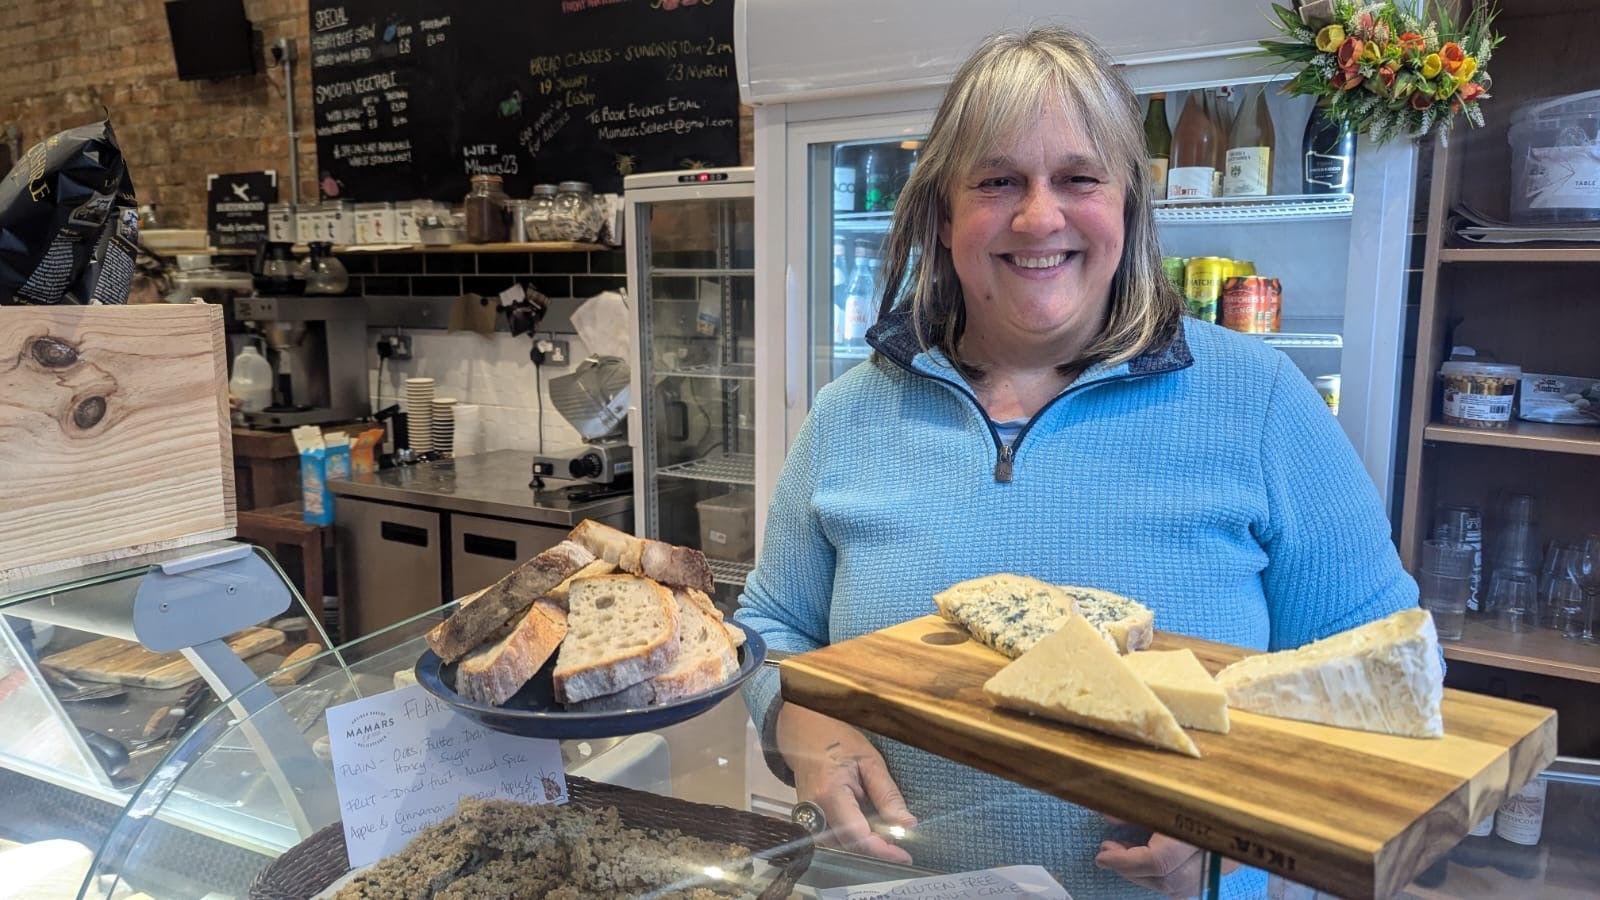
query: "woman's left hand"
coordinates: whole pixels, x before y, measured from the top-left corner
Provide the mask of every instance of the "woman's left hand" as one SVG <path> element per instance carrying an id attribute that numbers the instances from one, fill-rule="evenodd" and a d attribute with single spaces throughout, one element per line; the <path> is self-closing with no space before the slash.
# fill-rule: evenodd
<path id="1" fill-rule="evenodd" d="M 1172 897 L 1193 897 L 1201 888 L 1205 855 L 1199 848 L 1161 834 L 1153 834 L 1146 845 L 1131 845 L 1109 840 L 1102 842 L 1094 863 L 1099 867 L 1111 870 L 1137 885 Z M 1239 863 L 1224 859 L 1222 869 L 1225 874 L 1238 868 Z"/>

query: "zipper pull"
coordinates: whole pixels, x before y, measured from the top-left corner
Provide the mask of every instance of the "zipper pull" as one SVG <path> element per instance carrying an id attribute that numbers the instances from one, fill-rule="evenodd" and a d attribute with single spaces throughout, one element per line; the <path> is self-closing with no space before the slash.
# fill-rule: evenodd
<path id="1" fill-rule="evenodd" d="M 1012 461 L 1013 457 L 1012 447 L 1004 444 L 1000 449 L 994 472 L 994 477 L 997 482 L 1008 483 L 1012 481 L 1013 469 Z"/>

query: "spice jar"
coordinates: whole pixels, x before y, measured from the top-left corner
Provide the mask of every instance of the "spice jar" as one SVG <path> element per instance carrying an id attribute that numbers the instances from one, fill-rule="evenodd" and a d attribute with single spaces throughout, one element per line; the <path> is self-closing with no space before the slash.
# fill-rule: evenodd
<path id="1" fill-rule="evenodd" d="M 593 242 L 598 234 L 599 218 L 593 199 L 591 185 L 576 181 L 566 181 L 559 184 L 554 209 L 551 216 L 552 229 L 555 233 L 554 240 L 581 242 Z"/>
<path id="2" fill-rule="evenodd" d="M 538 242 L 559 240 L 555 235 L 552 220 L 558 188 L 555 184 L 538 184 L 533 187 L 529 208 L 525 215 L 525 228 L 528 240 Z"/>
<path id="3" fill-rule="evenodd" d="M 1502 429 L 1507 427 L 1512 413 L 1514 393 L 1522 370 L 1516 365 L 1457 360 L 1443 363 L 1438 374 L 1443 384 L 1443 419 L 1446 424 L 1485 429 Z"/>
<path id="4" fill-rule="evenodd" d="M 466 239 L 469 243 L 494 243 L 507 241 L 508 233 L 506 214 L 508 198 L 503 189 L 503 180 L 499 175 L 479 174 L 471 177 L 471 187 L 464 200 Z"/>

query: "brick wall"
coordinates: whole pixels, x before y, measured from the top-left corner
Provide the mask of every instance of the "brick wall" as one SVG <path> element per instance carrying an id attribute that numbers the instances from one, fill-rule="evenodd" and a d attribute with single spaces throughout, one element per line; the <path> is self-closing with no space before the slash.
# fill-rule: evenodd
<path id="1" fill-rule="evenodd" d="M 206 173 L 274 169 L 287 178 L 288 154 L 281 67 L 254 76 L 216 81 L 178 81 L 162 0 L 0 0 L 0 58 L 8 64 L 0 83 L 0 127 L 13 122 L 20 128 L 23 148 L 66 128 L 99 120 L 102 106 L 109 109 L 141 203 L 157 203 L 162 227 L 202 228 L 205 223 L 204 180 Z M 302 197 L 315 198 L 315 147 L 308 65 L 308 9 L 306 0 L 245 0 L 246 13 L 262 32 L 264 49 L 283 36 L 295 39 L 303 56 L 295 65 Z M 741 112 L 741 159 L 748 165 L 753 158 L 751 115 L 747 108 Z M 281 196 L 288 197 L 287 185 L 280 182 Z"/>

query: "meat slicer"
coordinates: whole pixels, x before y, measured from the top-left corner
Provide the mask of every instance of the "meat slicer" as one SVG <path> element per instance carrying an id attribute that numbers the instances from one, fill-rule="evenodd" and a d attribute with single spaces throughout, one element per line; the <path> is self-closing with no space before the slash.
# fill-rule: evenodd
<path id="1" fill-rule="evenodd" d="M 630 374 L 626 362 L 619 357 L 595 355 L 583 360 L 571 374 L 554 378 L 549 383 L 552 404 L 584 440 L 584 444 L 547 453 L 536 454 L 533 461 L 531 487 L 542 490 L 545 478 L 568 479 L 605 486 L 608 490 L 584 490 L 586 500 L 631 492 L 632 450 L 626 438 L 626 412 L 629 400 Z"/>

